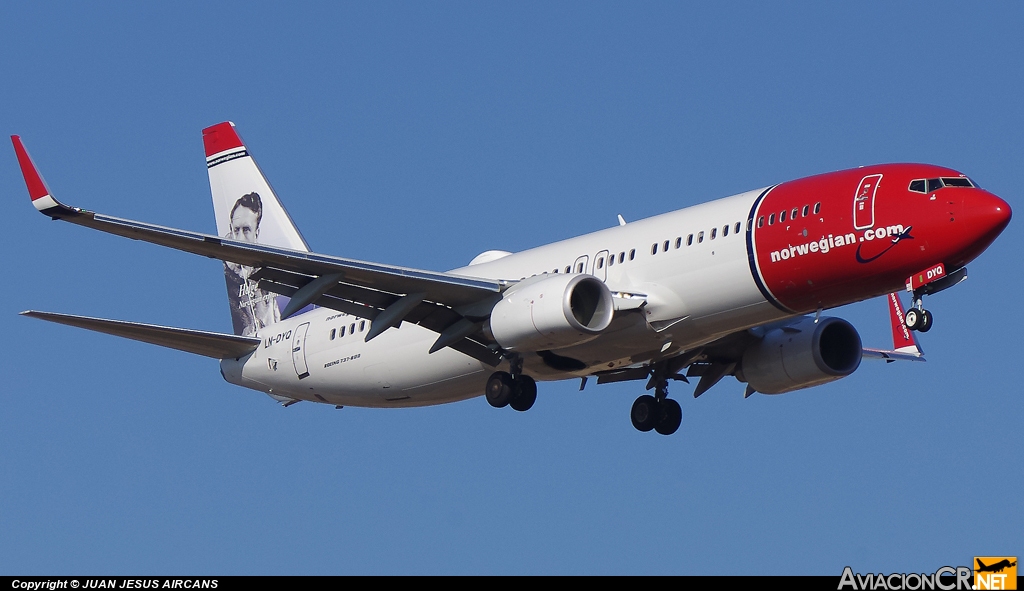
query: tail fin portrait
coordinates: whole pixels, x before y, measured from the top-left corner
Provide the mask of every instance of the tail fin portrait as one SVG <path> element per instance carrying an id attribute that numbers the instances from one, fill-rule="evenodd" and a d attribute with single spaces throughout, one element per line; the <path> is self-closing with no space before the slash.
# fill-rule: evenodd
<path id="1" fill-rule="evenodd" d="M 223 122 L 203 130 L 203 137 L 218 232 L 219 236 L 238 241 L 255 243 L 308 252 L 309 248 L 239 136 L 231 122 Z M 288 298 L 261 289 L 252 276 L 260 269 L 225 261 L 224 268 L 233 325 L 235 335 L 253 336 L 263 328 L 279 321 Z"/>

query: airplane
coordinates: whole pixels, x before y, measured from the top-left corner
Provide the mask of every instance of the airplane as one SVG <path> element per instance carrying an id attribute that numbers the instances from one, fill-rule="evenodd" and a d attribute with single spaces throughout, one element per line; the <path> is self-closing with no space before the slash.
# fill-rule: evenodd
<path id="1" fill-rule="evenodd" d="M 852 374 L 864 357 L 894 360 L 924 360 L 913 333 L 929 330 L 934 322 L 922 299 L 966 280 L 966 266 L 994 241 L 1011 220 L 1009 204 L 954 169 L 924 164 L 881 164 L 827 173 L 769 186 L 629 223 L 620 215 L 616 226 L 519 252 L 487 250 L 461 268 L 438 272 L 312 253 L 231 122 L 223 122 L 202 131 L 217 226 L 217 236 L 123 219 L 64 205 L 50 191 L 18 136 L 11 137 L 33 206 L 50 218 L 223 261 L 234 335 L 31 310 L 24 315 L 217 358 L 227 382 L 264 392 L 285 406 L 305 401 L 344 406 L 387 408 L 443 404 L 483 395 L 492 406 L 524 411 L 535 405 L 538 381 L 580 379 L 581 391 L 592 377 L 599 383 L 646 381 L 646 391 L 631 405 L 630 420 L 637 430 L 672 435 L 682 423 L 682 406 L 668 395 L 669 382 L 700 378 L 692 393 L 697 398 L 728 375 L 746 384 L 744 395 L 785 393 L 831 382 Z M 822 315 L 822 311 L 880 296 L 888 297 L 894 342 L 892 351 L 864 348 L 857 330 L 844 319 Z M 905 311 L 896 293 L 906 289 L 913 300 Z"/>
<path id="2" fill-rule="evenodd" d="M 1004 559 L 993 564 L 989 565 L 985 565 L 980 559 L 975 559 L 978 565 L 977 572 L 1000 572 L 1006 568 L 1017 566 L 1016 560 L 1011 562 L 1009 559 Z"/>

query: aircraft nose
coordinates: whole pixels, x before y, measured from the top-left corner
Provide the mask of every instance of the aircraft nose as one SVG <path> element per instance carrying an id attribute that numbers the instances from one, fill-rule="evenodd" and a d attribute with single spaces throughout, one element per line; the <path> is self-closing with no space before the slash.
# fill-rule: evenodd
<path id="1" fill-rule="evenodd" d="M 1012 215 L 1010 207 L 1004 200 L 993 194 L 983 190 L 973 190 L 964 198 L 962 219 L 969 236 L 977 240 L 982 239 L 992 240 L 1002 232 L 1008 224 Z"/>

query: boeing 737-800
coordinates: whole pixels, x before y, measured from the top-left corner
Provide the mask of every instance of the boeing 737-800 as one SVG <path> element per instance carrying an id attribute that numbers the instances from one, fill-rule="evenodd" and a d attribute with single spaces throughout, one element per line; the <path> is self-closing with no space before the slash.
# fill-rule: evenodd
<path id="1" fill-rule="evenodd" d="M 266 393 L 286 406 L 301 401 L 368 407 L 410 407 L 454 402 L 484 394 L 491 405 L 525 411 L 535 404 L 538 381 L 596 378 L 599 383 L 642 379 L 648 391 L 634 402 L 630 415 L 636 429 L 671 434 L 681 425 L 682 409 L 668 394 L 668 382 L 699 376 L 695 398 L 729 375 L 746 384 L 746 393 L 779 394 L 834 381 L 855 372 L 863 357 L 923 360 L 912 331 L 927 331 L 933 324 L 922 298 L 966 279 L 966 264 L 982 253 L 1010 222 L 1009 205 L 956 170 L 926 164 L 890 164 L 860 167 L 786 182 L 649 218 L 617 226 L 517 253 L 488 250 L 460 268 L 440 273 L 312 253 L 230 121 L 204 129 L 203 136 L 219 234 L 209 235 L 116 218 L 61 204 L 52 194 L 17 136 L 11 137 L 34 207 L 49 217 L 223 261 L 234 335 L 35 311 L 22 314 L 217 358 L 226 381 Z M 864 349 L 857 331 L 845 320 L 821 315 L 824 310 L 879 296 L 889 298 L 894 340 L 893 350 Z M 904 311 L 896 292 L 910 291 L 912 306 Z"/>

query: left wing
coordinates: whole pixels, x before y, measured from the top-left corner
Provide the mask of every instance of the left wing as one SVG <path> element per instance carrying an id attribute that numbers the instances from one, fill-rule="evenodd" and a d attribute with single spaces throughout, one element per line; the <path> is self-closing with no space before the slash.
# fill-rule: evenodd
<path id="1" fill-rule="evenodd" d="M 54 198 L 24 147 L 19 136 L 11 137 L 33 205 L 47 216 L 105 232 L 229 262 L 259 268 L 260 287 L 292 298 L 295 304 L 288 312 L 313 304 L 376 321 L 367 335 L 367 340 L 404 321 L 419 324 L 441 334 L 433 350 L 448 346 L 495 366 L 501 358 L 480 331 L 480 326 L 511 281 L 477 278 L 348 259 L 235 240 L 109 216 L 62 204 Z"/>

